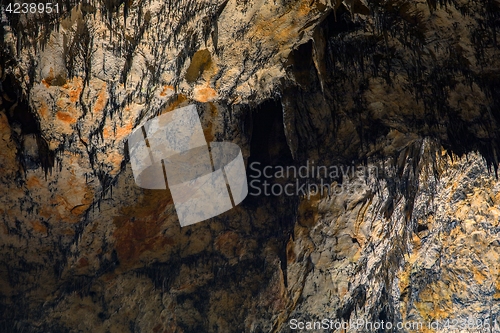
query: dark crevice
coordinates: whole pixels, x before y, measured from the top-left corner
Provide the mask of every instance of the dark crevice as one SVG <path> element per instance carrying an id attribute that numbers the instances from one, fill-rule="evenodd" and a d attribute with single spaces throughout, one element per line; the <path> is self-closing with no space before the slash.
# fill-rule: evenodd
<path id="1" fill-rule="evenodd" d="M 31 108 L 23 95 L 20 87 L 10 73 L 3 78 L 0 87 L 0 93 L 3 97 L 3 103 L 2 107 L 6 110 L 6 115 L 10 126 L 12 130 L 12 138 L 18 146 L 17 154 L 18 159 L 24 171 L 36 168 L 40 165 L 46 174 L 51 173 L 55 163 L 55 152 L 49 149 L 48 143 L 43 137 L 39 121 L 36 114 Z M 35 138 L 36 152 L 33 154 L 27 151 L 26 142 L 30 135 Z"/>
<path id="2" fill-rule="evenodd" d="M 258 106 L 252 113 L 252 127 L 251 131 L 250 156 L 248 160 L 249 165 L 253 162 L 258 162 L 264 165 L 286 165 L 293 162 L 286 140 L 283 122 L 283 111 L 282 106 L 279 100 L 267 100 Z"/>

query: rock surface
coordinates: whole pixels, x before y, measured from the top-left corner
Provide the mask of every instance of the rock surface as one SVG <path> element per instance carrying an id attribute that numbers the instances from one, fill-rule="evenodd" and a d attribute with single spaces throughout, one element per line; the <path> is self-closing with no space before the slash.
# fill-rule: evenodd
<path id="1" fill-rule="evenodd" d="M 0 130 L 2 145 L 0 152 L 0 332 L 292 332 L 291 320 L 306 322 L 326 320 L 401 324 L 401 328 L 348 327 L 348 332 L 442 332 L 471 331 L 478 326 L 463 327 L 463 321 L 472 318 L 490 326 L 484 332 L 500 331 L 500 238 L 499 234 L 500 184 L 496 177 L 499 153 L 500 87 L 500 3 L 496 0 L 406 1 L 402 0 L 288 1 L 243 0 L 219 1 L 94 1 L 88 2 L 60 1 L 60 13 L 24 15 L 2 12 Z M 371 172 L 330 175 L 323 180 L 343 190 L 329 195 L 310 193 L 288 196 L 250 195 L 240 206 L 210 220 L 187 227 L 179 227 L 170 191 L 144 190 L 135 185 L 128 157 L 127 136 L 151 117 L 195 103 L 208 141 L 232 141 L 240 146 L 247 165 L 335 166 Z M 272 182 L 295 182 L 293 176 Z M 319 182 L 309 177 L 309 185 Z"/>

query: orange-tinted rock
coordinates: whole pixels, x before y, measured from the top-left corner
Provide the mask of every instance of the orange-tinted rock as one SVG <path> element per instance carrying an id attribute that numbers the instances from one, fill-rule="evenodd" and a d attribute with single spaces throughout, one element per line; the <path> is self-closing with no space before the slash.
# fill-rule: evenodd
<path id="1" fill-rule="evenodd" d="M 41 106 L 39 110 L 39 113 L 42 118 L 46 118 L 47 117 L 49 112 L 47 104 L 43 101 L 41 102 Z"/>
<path id="2" fill-rule="evenodd" d="M 76 122 L 76 119 L 74 118 L 69 114 L 65 112 L 60 111 L 58 112 L 57 113 L 57 118 L 62 121 L 68 123 L 72 124 Z"/>
<path id="3" fill-rule="evenodd" d="M 29 187 L 27 188 L 40 187 L 42 186 L 38 177 L 34 175 L 29 175 L 27 179 L 26 184 Z"/>
<path id="4" fill-rule="evenodd" d="M 207 85 L 205 86 L 198 86 L 194 88 L 193 93 L 193 99 L 199 102 L 209 102 L 215 100 L 217 96 L 217 92 L 212 88 Z"/>
<path id="5" fill-rule="evenodd" d="M 164 221 L 157 218 L 168 206 L 173 204 L 172 198 L 169 192 L 165 190 L 144 190 L 143 196 L 136 206 L 124 207 L 121 210 L 121 215 L 114 218 L 113 222 L 116 228 L 113 234 L 116 241 L 115 246 L 122 268 L 132 265 L 137 262 L 145 251 L 151 251 L 158 250 L 165 246 L 172 243 L 172 239 L 163 236 L 160 233 L 161 228 Z"/>
<path id="6" fill-rule="evenodd" d="M 113 129 L 113 125 L 112 124 L 108 124 L 104 127 L 103 132 L 103 138 L 108 139 L 121 140 L 128 136 L 132 132 L 133 126 L 133 121 L 131 118 L 130 121 L 120 126 L 121 122 L 118 123 L 115 129 Z"/>
<path id="7" fill-rule="evenodd" d="M 82 92 L 83 88 L 83 79 L 79 77 L 75 77 L 62 87 L 65 88 L 71 103 L 75 103 L 79 100 L 81 92 Z"/>
<path id="8" fill-rule="evenodd" d="M 174 91 L 174 87 L 170 85 L 166 85 L 162 88 L 164 89 L 160 92 L 160 96 L 166 96 L 173 93 Z"/>
<path id="9" fill-rule="evenodd" d="M 182 106 L 187 102 L 187 98 L 186 96 L 182 94 L 178 94 L 176 97 L 176 99 L 167 106 L 162 112 L 163 113 L 169 112 Z"/>
<path id="10" fill-rule="evenodd" d="M 33 224 L 33 228 L 36 232 L 45 234 L 47 231 L 47 227 L 38 221 L 34 221 Z"/>
<path id="11" fill-rule="evenodd" d="M 91 110 L 95 113 L 101 113 L 104 108 L 107 102 L 108 97 L 107 94 L 107 86 L 106 82 L 102 82 L 102 87 L 99 92 L 98 95 L 97 99 L 94 105 L 93 106 L 93 110 Z"/>

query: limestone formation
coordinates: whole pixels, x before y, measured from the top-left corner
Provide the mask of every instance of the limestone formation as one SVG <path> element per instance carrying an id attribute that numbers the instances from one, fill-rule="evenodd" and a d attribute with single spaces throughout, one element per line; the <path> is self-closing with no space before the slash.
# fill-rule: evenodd
<path id="1" fill-rule="evenodd" d="M 496 0 L 213 0 L 115 0 L 57 1 L 59 13 L 13 14 L 2 1 L 0 52 L 0 332 L 295 332 L 291 323 L 340 322 L 391 323 L 392 327 L 348 327 L 347 332 L 438 332 L 475 331 L 480 323 L 484 332 L 500 332 L 500 183 L 497 178 L 500 130 L 500 2 Z M 249 173 L 249 165 L 337 166 L 342 170 L 370 170 L 374 172 L 330 175 L 323 180 L 342 191 L 325 195 L 309 192 L 304 195 L 249 195 L 238 207 L 207 221 L 180 228 L 170 190 L 143 190 L 134 183 L 126 141 L 131 132 L 151 118 L 196 103 L 207 141 L 228 141 L 240 146 Z M 292 176 L 272 180 L 273 183 L 296 182 Z M 309 177 L 299 180 L 314 185 L 320 180 Z"/>

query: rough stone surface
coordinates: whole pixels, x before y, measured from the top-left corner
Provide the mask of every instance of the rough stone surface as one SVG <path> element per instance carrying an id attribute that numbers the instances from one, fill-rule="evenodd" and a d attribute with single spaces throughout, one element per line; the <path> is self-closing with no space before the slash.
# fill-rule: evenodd
<path id="1" fill-rule="evenodd" d="M 0 332 L 291 332 L 290 320 L 317 321 L 322 319 L 401 323 L 424 323 L 423 327 L 405 327 L 398 331 L 452 332 L 469 317 L 490 323 L 491 332 L 500 331 L 500 263 L 500 184 L 495 176 L 499 160 L 500 87 L 500 3 L 496 0 L 405 1 L 401 0 L 268 1 L 264 0 L 196 1 L 121 1 L 95 0 L 88 2 L 60 1 L 60 14 L 17 15 L 3 12 L 0 58 Z M 208 141 L 232 141 L 241 147 L 245 162 L 299 167 L 309 163 L 375 171 L 363 176 L 353 173 L 328 177 L 327 182 L 346 189 L 333 195 L 249 196 L 241 205 L 213 219 L 180 229 L 170 191 L 144 190 L 134 184 L 126 143 L 128 135 L 149 118 L 195 102 Z M 346 331 L 375 332 L 375 328 L 351 328 Z"/>

